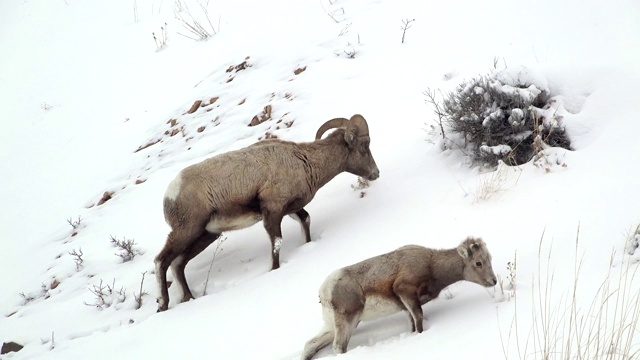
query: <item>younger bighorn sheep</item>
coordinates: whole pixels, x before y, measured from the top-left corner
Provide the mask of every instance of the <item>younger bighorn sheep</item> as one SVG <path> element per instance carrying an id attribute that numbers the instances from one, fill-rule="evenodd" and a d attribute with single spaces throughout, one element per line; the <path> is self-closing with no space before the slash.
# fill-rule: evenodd
<path id="1" fill-rule="evenodd" d="M 408 245 L 391 252 L 371 258 L 335 271 L 321 285 L 319 293 L 325 324 L 320 333 L 306 343 L 301 359 L 309 360 L 322 348 L 333 342 L 333 349 L 336 354 L 346 352 L 350 337 L 361 320 L 370 320 L 386 316 L 405 310 L 409 312 L 412 331 L 423 332 L 423 312 L 421 306 L 431 300 L 435 299 L 444 288 L 456 282 L 463 280 L 471 281 L 486 287 L 494 286 L 497 282 L 496 277 L 492 269 L 491 256 L 482 239 L 469 237 L 456 248 L 444 250 L 435 250 L 416 245 Z"/>
<path id="2" fill-rule="evenodd" d="M 310 217 L 303 207 L 311 201 L 319 189 L 337 175 L 345 171 L 372 180 L 379 178 L 379 171 L 369 148 L 370 140 L 367 122 L 361 115 L 354 115 L 351 119 L 341 118 L 332 119 L 323 124 L 316 133 L 316 141 L 307 143 L 296 143 L 274 139 L 262 141 L 245 148 L 216 156 L 182 170 L 169 185 L 164 197 L 164 209 L 165 219 L 171 228 L 165 245 L 155 259 L 157 279 L 160 293 L 158 312 L 168 309 L 169 298 L 166 274 L 170 265 L 175 278 L 183 292 L 182 302 L 194 298 L 186 282 L 184 270 L 187 263 L 217 239 L 225 231 L 242 229 L 262 220 L 271 241 L 272 270 L 279 268 L 279 253 L 282 235 L 281 222 L 284 216 L 288 215 L 300 222 L 306 243 L 310 241 Z M 329 129 L 337 129 L 323 140 L 322 135 Z"/>

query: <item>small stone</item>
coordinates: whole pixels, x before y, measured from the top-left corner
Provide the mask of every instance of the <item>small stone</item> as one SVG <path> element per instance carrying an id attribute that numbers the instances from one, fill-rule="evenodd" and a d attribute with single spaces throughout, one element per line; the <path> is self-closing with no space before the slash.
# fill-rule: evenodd
<path id="1" fill-rule="evenodd" d="M 12 352 L 17 352 L 21 350 L 24 346 L 14 342 L 4 342 L 2 346 L 0 352 L 0 354 L 6 354 Z"/>

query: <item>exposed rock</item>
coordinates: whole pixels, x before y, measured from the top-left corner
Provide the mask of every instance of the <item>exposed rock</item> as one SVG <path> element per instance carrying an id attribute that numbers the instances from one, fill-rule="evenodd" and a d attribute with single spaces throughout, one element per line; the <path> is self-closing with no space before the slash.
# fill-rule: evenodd
<path id="1" fill-rule="evenodd" d="M 111 199 L 114 193 L 113 192 L 105 191 L 102 198 L 101 199 L 97 204 L 99 206 L 105 203 Z"/>
<path id="2" fill-rule="evenodd" d="M 187 111 L 187 114 L 191 114 L 197 111 L 197 110 L 200 106 L 202 104 L 202 100 L 198 100 L 196 101 L 195 101 L 191 108 Z"/>
<path id="3" fill-rule="evenodd" d="M 14 342 L 4 342 L 2 346 L 0 352 L 0 354 L 6 354 L 12 352 L 17 352 L 21 350 L 24 346 Z"/>
<path id="4" fill-rule="evenodd" d="M 50 285 L 50 289 L 52 290 L 57 288 L 60 284 L 60 282 L 58 280 L 54 278 L 51 283 Z"/>
<path id="5" fill-rule="evenodd" d="M 236 72 L 243 70 L 250 66 L 250 64 L 249 66 L 246 60 L 234 66 L 233 65 L 229 67 L 226 71 L 227 73 Z M 248 59 L 249 57 L 245 58 Z"/>
<path id="6" fill-rule="evenodd" d="M 265 106 L 263 111 L 262 114 L 257 115 L 253 117 L 249 125 L 250 126 L 255 126 L 264 122 L 271 119 L 272 106 L 270 105 L 266 105 L 268 106 Z"/>
<path id="7" fill-rule="evenodd" d="M 180 129 L 175 128 L 170 131 L 165 132 L 165 134 L 170 136 L 172 137 L 181 132 L 181 129 Z"/>

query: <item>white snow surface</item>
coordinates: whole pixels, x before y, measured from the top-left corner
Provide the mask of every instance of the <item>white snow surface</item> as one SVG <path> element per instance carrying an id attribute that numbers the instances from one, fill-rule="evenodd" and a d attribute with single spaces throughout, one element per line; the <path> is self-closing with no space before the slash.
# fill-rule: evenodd
<path id="1" fill-rule="evenodd" d="M 173 16 L 173 1 L 0 0 L 0 99 L 1 228 L 0 251 L 0 343 L 13 341 L 26 346 L 21 351 L 4 355 L 2 359 L 298 359 L 304 345 L 323 326 L 317 288 L 333 270 L 408 244 L 450 249 L 470 235 L 483 237 L 492 253 L 494 270 L 503 280 L 508 278 L 507 262 L 517 261 L 515 298 L 466 282 L 457 283 L 425 307 L 425 332 L 412 334 L 406 313 L 359 324 L 343 359 L 501 359 L 538 358 L 532 349 L 517 348 L 513 322 L 517 318 L 521 346 L 527 341 L 536 311 L 537 281 L 553 274 L 552 305 L 570 296 L 576 262 L 581 262 L 579 304 L 589 308 L 604 277 L 638 267 L 639 255 L 629 238 L 640 222 L 640 146 L 638 142 L 640 105 L 640 5 L 636 0 L 555 2 L 363 0 L 215 0 L 208 9 L 218 33 L 207 41 L 193 41 L 177 33 L 188 33 Z M 168 185 L 183 168 L 211 156 L 243 147 L 272 135 L 284 140 L 312 141 L 317 128 L 328 119 L 362 113 L 369 122 L 372 151 L 382 176 L 361 190 L 354 175 L 342 173 L 320 190 L 307 208 L 311 216 L 312 243 L 305 244 L 296 221 L 284 218 L 280 270 L 270 271 L 269 241 L 261 222 L 247 229 L 230 232 L 189 263 L 185 273 L 196 299 L 179 305 L 179 286 L 171 286 L 169 311 L 157 313 L 154 258 L 163 246 L 169 229 L 163 218 L 162 200 Z M 557 101 L 574 150 L 546 149 L 546 157 L 513 169 L 502 165 L 495 173 L 472 167 L 460 150 L 442 150 L 437 119 L 421 93 L 428 88 L 449 91 L 465 79 L 491 72 L 495 61 L 524 80 L 547 87 Z M 134 240 L 140 254 L 124 264 L 110 238 Z M 92 291 L 102 282 L 113 289 L 102 311 Z M 168 47 L 158 52 L 152 34 L 167 23 Z M 271 119 L 254 127 L 247 124 L 271 105 Z M 401 44 L 403 19 L 415 19 Z M 204 102 L 196 112 L 187 113 L 196 99 Z M 97 207 L 105 192 L 113 193 L 111 199 Z M 332 356 L 331 347 L 321 350 L 317 357 Z M 500 186 L 483 197 L 491 181 Z M 82 263 L 77 265 L 73 253 L 82 251 Z M 188 1 L 191 11 L 198 12 L 198 2 Z M 637 330 L 631 344 L 640 349 Z M 135 298 L 143 290 L 141 309 Z M 68 224 L 81 217 L 76 229 Z M 638 281 L 628 285 L 637 293 Z"/>

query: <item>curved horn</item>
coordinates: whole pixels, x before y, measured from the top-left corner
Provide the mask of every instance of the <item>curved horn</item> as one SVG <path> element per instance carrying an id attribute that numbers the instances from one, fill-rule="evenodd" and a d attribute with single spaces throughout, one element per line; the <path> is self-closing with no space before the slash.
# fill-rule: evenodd
<path id="1" fill-rule="evenodd" d="M 354 114 L 351 118 L 347 127 L 347 131 L 353 129 L 356 137 L 361 136 L 368 136 L 369 134 L 368 124 L 363 116 L 359 114 Z"/>
<path id="2" fill-rule="evenodd" d="M 345 118 L 335 118 L 333 119 L 328 121 L 323 124 L 318 130 L 316 134 L 316 140 L 320 139 L 324 133 L 328 130 L 336 128 L 344 128 L 349 126 L 349 120 Z"/>

